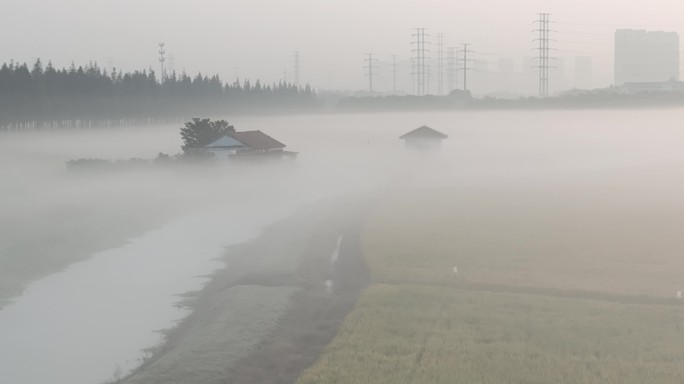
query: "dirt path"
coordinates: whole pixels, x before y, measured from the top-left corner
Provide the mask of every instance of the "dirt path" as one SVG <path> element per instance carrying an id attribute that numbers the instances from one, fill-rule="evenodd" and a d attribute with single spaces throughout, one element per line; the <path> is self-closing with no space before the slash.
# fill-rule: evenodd
<path id="1" fill-rule="evenodd" d="M 129 384 L 182 383 L 294 383 L 304 369 L 312 365 L 323 349 L 335 336 L 344 318 L 354 307 L 362 289 L 367 285 L 369 278 L 362 256 L 360 238 L 362 224 L 373 202 L 367 199 L 355 199 L 309 207 L 296 215 L 269 228 L 257 240 L 228 250 L 226 258 L 227 268 L 217 272 L 203 290 L 187 297 L 186 304 L 193 310 L 192 314 L 167 334 L 167 343 L 153 351 L 151 356 L 137 371 L 121 382 Z M 334 263 L 333 257 L 339 244 L 339 253 Z"/>
<path id="2" fill-rule="evenodd" d="M 296 293 L 287 312 L 280 320 L 276 329 L 251 353 L 231 368 L 227 376 L 230 383 L 279 384 L 294 383 L 300 375 L 302 371 L 312 365 L 323 350 L 336 335 L 345 317 L 354 307 L 362 290 L 369 283 L 369 275 L 364 263 L 361 247 L 361 221 L 356 217 L 343 231 L 337 261 L 333 263 L 332 269 L 315 249 L 311 249 L 306 254 L 303 264 L 303 277 L 311 278 L 300 291 Z M 322 283 L 326 275 L 332 283 L 332 289 L 328 290 Z"/>

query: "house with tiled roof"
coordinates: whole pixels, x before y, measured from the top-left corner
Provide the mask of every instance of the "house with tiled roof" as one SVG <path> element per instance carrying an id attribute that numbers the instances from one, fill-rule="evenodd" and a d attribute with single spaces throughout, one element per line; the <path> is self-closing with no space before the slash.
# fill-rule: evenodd
<path id="1" fill-rule="evenodd" d="M 258 130 L 256 131 L 234 132 L 226 135 L 203 147 L 206 153 L 210 153 L 219 158 L 231 158 L 235 159 L 244 158 L 265 158 L 269 157 L 282 158 L 292 158 L 296 157 L 297 153 L 284 150 L 286 145 L 266 134 Z"/>
<path id="2" fill-rule="evenodd" d="M 407 148 L 425 150 L 435 149 L 441 147 L 442 141 L 448 138 L 448 135 L 424 125 L 405 134 L 399 137 L 400 139 L 404 140 Z"/>

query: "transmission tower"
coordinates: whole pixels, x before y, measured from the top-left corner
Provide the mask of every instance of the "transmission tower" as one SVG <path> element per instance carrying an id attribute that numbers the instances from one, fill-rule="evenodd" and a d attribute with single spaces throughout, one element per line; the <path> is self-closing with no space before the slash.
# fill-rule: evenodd
<path id="1" fill-rule="evenodd" d="M 300 86 L 300 52 L 295 50 L 294 55 L 294 83 L 297 88 L 301 87 Z"/>
<path id="2" fill-rule="evenodd" d="M 425 33 L 426 28 L 416 28 L 416 32 L 412 35 L 415 39 L 412 43 L 414 47 L 413 51 L 415 55 L 413 58 L 412 72 L 413 78 L 413 88 L 414 94 L 423 95 L 427 94 L 429 91 L 429 70 L 426 53 L 429 51 L 425 48 L 427 43 L 426 39 L 429 35 Z"/>
<path id="3" fill-rule="evenodd" d="M 393 94 L 397 95 L 396 94 L 396 81 L 397 65 L 396 61 L 397 57 L 397 55 L 392 55 L 392 63 L 393 83 Z"/>
<path id="4" fill-rule="evenodd" d="M 443 95 L 444 73 L 444 50 L 443 52 L 444 44 L 444 34 L 440 32 L 437 36 L 437 95 Z"/>
<path id="5" fill-rule="evenodd" d="M 373 53 L 367 53 L 364 60 L 365 64 L 364 69 L 366 70 L 365 75 L 369 80 L 369 92 L 373 95 L 373 82 L 374 76 L 376 76 L 378 72 L 375 72 L 378 68 L 375 63 L 377 59 L 375 59 Z"/>
<path id="6" fill-rule="evenodd" d="M 165 60 L 166 62 L 165 53 L 166 55 L 165 44 L 163 42 L 158 44 L 159 48 L 159 60 L 161 68 L 160 77 L 160 82 L 164 83 L 163 82 L 166 76 L 164 70 L 165 70 L 164 65 Z"/>
<path id="7" fill-rule="evenodd" d="M 539 13 L 538 18 L 535 22 L 538 28 L 534 31 L 538 33 L 538 38 L 534 40 L 539 45 L 534 49 L 538 51 L 538 55 L 536 58 L 538 61 L 537 67 L 539 72 L 539 98 L 547 98 L 549 94 L 549 74 L 551 66 L 550 65 L 550 40 L 550 14 L 546 13 Z"/>
<path id="8" fill-rule="evenodd" d="M 460 69 L 463 71 L 463 90 L 466 91 L 468 90 L 467 76 L 469 70 L 473 69 L 469 67 L 469 63 L 473 60 L 468 58 L 468 54 L 473 52 L 467 48 L 472 44 L 463 43 L 463 49 L 458 52 L 463 53 L 463 58 L 459 61 L 463 63 Z"/>
<path id="9" fill-rule="evenodd" d="M 456 47 L 447 47 L 447 57 L 446 59 L 447 63 L 446 67 L 447 75 L 447 82 L 448 92 L 456 89 L 458 81 L 457 82 L 458 76 L 457 77 L 458 67 L 458 63 L 456 55 Z"/>

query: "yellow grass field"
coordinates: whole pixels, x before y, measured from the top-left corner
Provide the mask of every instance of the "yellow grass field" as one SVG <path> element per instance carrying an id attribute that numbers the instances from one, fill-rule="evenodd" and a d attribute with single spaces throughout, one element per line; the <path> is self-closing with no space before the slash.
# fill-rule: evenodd
<path id="1" fill-rule="evenodd" d="M 300 377 L 299 384 L 406 383 L 569 383 L 638 384 L 684 383 L 684 302 L 675 298 L 677 290 L 684 290 L 684 252 L 679 233 L 684 226 L 678 207 L 641 200 L 638 191 L 617 196 L 608 189 L 605 193 L 571 194 L 566 190 L 473 191 L 444 189 L 400 191 L 385 201 L 369 220 L 364 233 L 364 252 L 373 280 L 335 338 L 315 364 Z"/>
<path id="2" fill-rule="evenodd" d="M 414 191 L 398 194 L 386 201 L 370 220 L 364 238 L 366 257 L 376 282 L 456 285 L 468 282 L 647 296 L 674 299 L 678 290 L 684 291 L 684 243 L 680 232 L 684 225 L 684 215 L 681 207 L 661 206 L 656 202 L 645 202 L 638 196 L 642 191 L 617 195 L 610 193 L 589 195 L 561 189 L 548 191 L 490 191 L 486 193 L 463 190 L 436 190 Z M 458 275 L 454 276 L 453 267 L 458 267 Z"/>
<path id="3" fill-rule="evenodd" d="M 561 299 L 530 295 L 495 294 L 440 287 L 375 285 L 369 289 L 345 323 L 343 328 L 315 365 L 302 376 L 298 384 L 363 383 L 492 383 L 586 383 L 643 384 L 682 383 L 684 377 L 684 308 L 668 306 L 629 305 L 587 300 Z"/>

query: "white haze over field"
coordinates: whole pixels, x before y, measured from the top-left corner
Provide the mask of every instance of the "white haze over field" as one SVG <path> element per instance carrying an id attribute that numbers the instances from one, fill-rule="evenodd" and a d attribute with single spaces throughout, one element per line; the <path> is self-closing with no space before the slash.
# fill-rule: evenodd
<path id="1" fill-rule="evenodd" d="M 565 195 L 568 201 L 579 200 L 590 221 L 595 202 L 609 198 L 624 202 L 625 216 L 609 218 L 605 225 L 618 225 L 633 210 L 650 209 L 657 224 L 672 232 L 681 220 L 670 222 L 658 214 L 683 212 L 684 174 L 684 132 L 680 127 L 682 110 L 634 111 L 418 113 L 227 118 L 239 130 L 261 130 L 288 145 L 288 150 L 301 152 L 297 162 L 256 166 L 160 167 L 103 174 L 69 174 L 64 167 L 66 160 L 89 157 L 120 159 L 135 157 L 152 159 L 160 152 L 173 154 L 180 151 L 179 126 L 169 126 L 0 135 L 0 267 L 0 299 L 11 295 L 13 288 L 43 276 L 0 312 L 0 383 L 29 384 L 46 382 L 77 384 L 109 379 L 118 365 L 126 368 L 159 339 L 153 331 L 170 326 L 183 312 L 173 308 L 176 296 L 201 285 L 201 276 L 220 265 L 211 259 L 220 256 L 222 247 L 255 237 L 264 226 L 319 200 L 378 190 L 390 193 L 407 186 L 465 188 L 483 192 L 522 188 Z M 450 135 L 441 152 L 430 157 L 407 152 L 397 136 L 425 124 Z M 73 261 L 87 259 L 60 273 L 52 274 Z"/>

